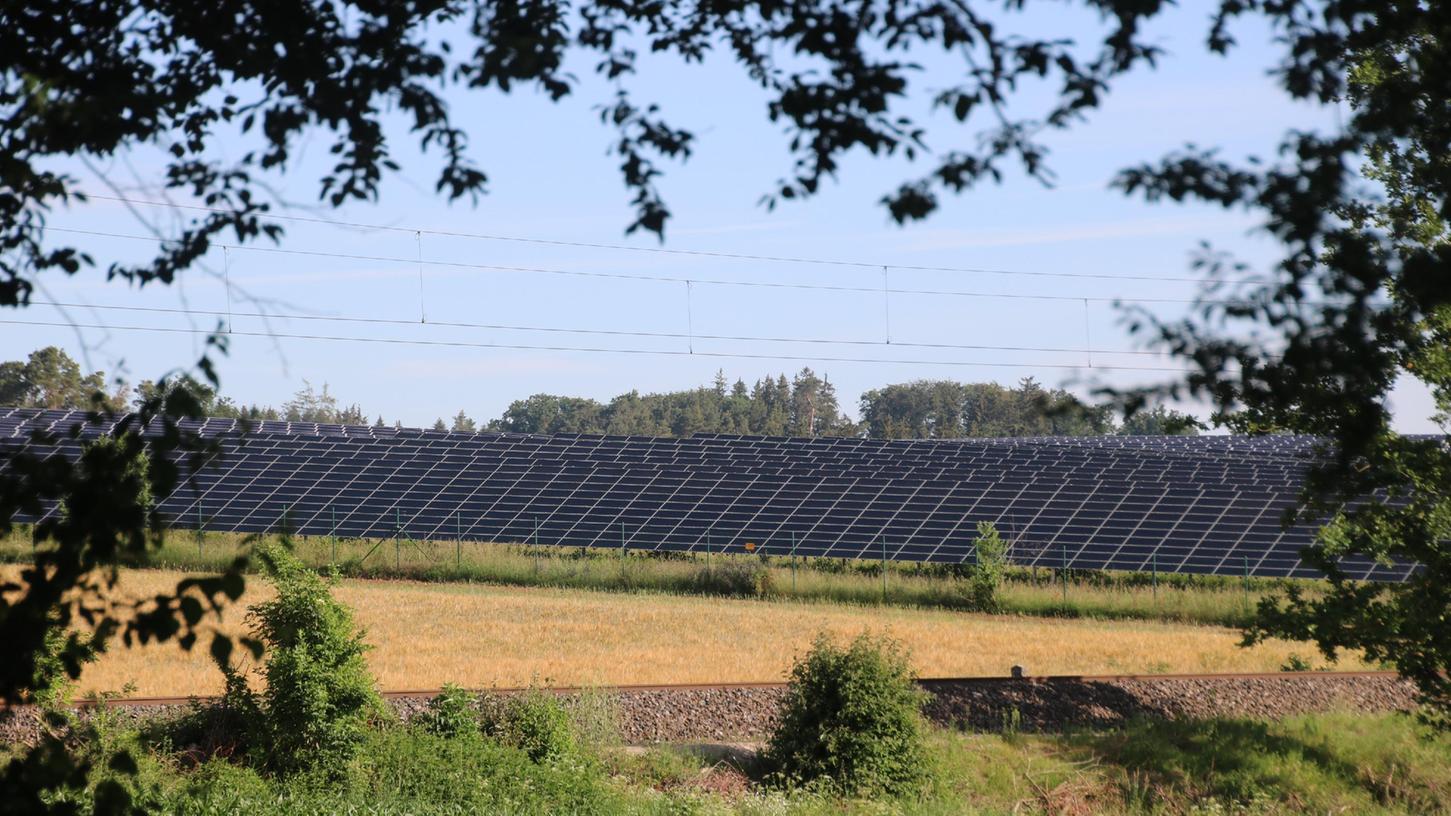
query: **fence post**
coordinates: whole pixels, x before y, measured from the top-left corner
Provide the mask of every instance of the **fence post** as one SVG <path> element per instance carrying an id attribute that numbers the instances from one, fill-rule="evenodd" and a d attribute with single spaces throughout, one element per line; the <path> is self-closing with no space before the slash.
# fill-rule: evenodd
<path id="1" fill-rule="evenodd" d="M 537 512 L 534 516 L 533 546 L 534 552 L 534 570 L 536 577 L 540 574 L 540 546 L 539 542 L 540 522 Z"/>
<path id="2" fill-rule="evenodd" d="M 1244 594 L 1246 609 L 1250 607 L 1250 578 L 1248 557 L 1243 555 L 1243 576 Z"/>
<path id="3" fill-rule="evenodd" d="M 621 520 L 620 527 L 620 561 L 621 575 L 623 576 L 625 572 L 626 540 L 626 534 L 625 523 Z"/>
<path id="4" fill-rule="evenodd" d="M 461 571 L 461 545 L 462 541 L 461 520 L 460 514 L 458 510 L 455 511 L 456 529 L 456 572 Z"/>
<path id="5" fill-rule="evenodd" d="M 1157 547 L 1151 554 L 1151 578 L 1153 598 L 1156 603 L 1158 598 L 1157 589 Z"/>
<path id="6" fill-rule="evenodd" d="M 887 547 L 887 542 L 885 537 L 881 537 L 881 554 L 882 588 L 882 601 L 885 606 L 887 600 L 887 561 L 886 557 Z"/>
<path id="7" fill-rule="evenodd" d="M 401 537 L 402 533 L 401 518 L 401 509 L 395 507 L 395 570 L 401 572 Z"/>
<path id="8" fill-rule="evenodd" d="M 1068 566 L 1067 545 L 1061 545 L 1060 556 L 1061 565 L 1060 572 L 1062 587 L 1062 595 L 1063 603 L 1066 608 L 1067 602 L 1068 580 Z"/>
<path id="9" fill-rule="evenodd" d="M 197 502 L 197 531 L 196 535 L 199 560 L 203 554 L 203 545 L 204 523 L 200 495 Z"/>
<path id="10" fill-rule="evenodd" d="M 791 549 L 790 553 L 792 577 L 792 589 L 794 595 L 797 589 L 797 576 L 796 553 L 796 535 L 793 529 L 791 535 Z"/>
<path id="11" fill-rule="evenodd" d="M 330 528 L 331 550 L 331 564 L 337 565 L 337 545 L 336 522 L 336 516 L 335 507 L 329 503 L 331 521 Z"/>

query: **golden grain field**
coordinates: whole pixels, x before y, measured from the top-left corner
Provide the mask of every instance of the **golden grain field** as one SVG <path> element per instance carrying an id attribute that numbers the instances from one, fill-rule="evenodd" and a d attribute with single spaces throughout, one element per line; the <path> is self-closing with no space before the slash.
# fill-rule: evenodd
<path id="1" fill-rule="evenodd" d="M 819 631 L 846 637 L 865 630 L 885 632 L 907 644 L 921 676 L 1004 675 L 1015 662 L 1035 674 L 1274 671 L 1294 652 L 1310 654 L 1304 645 L 1273 643 L 1247 650 L 1237 647 L 1238 634 L 1225 628 L 1149 622 L 1064 620 L 893 608 L 398 581 L 342 581 L 334 593 L 355 610 L 373 648 L 367 659 L 385 690 L 428 689 L 450 682 L 472 687 L 515 686 L 536 682 L 557 685 L 602 685 L 777 680 Z M 83 674 L 80 692 L 115 691 L 133 683 L 135 697 L 218 693 L 222 678 L 208 660 L 204 647 L 187 654 L 171 644 L 113 650 Z M 124 594 L 142 597 L 169 590 L 184 573 L 164 571 L 132 571 L 122 577 Z M 271 594 L 263 580 L 253 578 L 242 602 L 253 603 Z M 242 608 L 227 615 L 223 629 L 235 633 L 243 629 Z M 1350 661 L 1340 668 L 1363 668 Z"/>

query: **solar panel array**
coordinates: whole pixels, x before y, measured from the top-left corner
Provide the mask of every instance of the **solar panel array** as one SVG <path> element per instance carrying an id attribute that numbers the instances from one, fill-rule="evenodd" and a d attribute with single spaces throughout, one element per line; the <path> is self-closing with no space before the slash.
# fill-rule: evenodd
<path id="1" fill-rule="evenodd" d="M 1293 504 L 1316 441 L 1308 437 L 1069 437 L 898 441 L 701 435 L 685 438 L 469 433 L 292 422 L 258 422 L 247 432 L 234 420 L 210 419 L 191 426 L 220 443 L 221 453 L 158 507 L 179 527 L 261 533 L 286 527 L 301 534 L 372 538 L 456 539 L 656 550 L 740 552 L 749 541 L 760 553 L 954 563 L 972 560 L 977 522 L 992 521 L 1009 541 L 1012 562 L 1035 566 L 1265 576 L 1314 576 L 1297 554 L 1313 538 L 1311 527 L 1282 528 L 1282 513 Z M 0 452 L 29 448 L 43 455 L 75 456 L 80 444 L 66 438 L 37 444 L 31 437 L 38 430 L 60 434 L 85 418 L 82 412 L 0 409 Z M 1377 580 L 1402 580 L 1410 567 L 1347 562 L 1354 575 Z M 88 426 L 82 437 L 99 435 L 107 429 Z"/>

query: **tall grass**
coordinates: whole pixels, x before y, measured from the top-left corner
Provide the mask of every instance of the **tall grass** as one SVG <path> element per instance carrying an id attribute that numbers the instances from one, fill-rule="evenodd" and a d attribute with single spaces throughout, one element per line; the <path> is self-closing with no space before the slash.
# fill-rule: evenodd
<path id="1" fill-rule="evenodd" d="M 506 585 L 685 594 L 749 595 L 834 603 L 968 610 L 975 604 L 961 565 L 802 557 L 773 554 L 682 552 L 549 546 L 454 540 L 360 539 L 294 536 L 295 551 L 305 564 L 349 577 L 497 583 Z M 1259 599 L 1288 580 L 1178 574 L 1149 574 L 1018 567 L 1009 570 L 1000 596 L 1001 612 L 1021 615 L 1156 620 L 1230 626 L 1245 624 Z M 152 554 L 145 566 L 185 570 L 206 570 L 220 568 L 253 543 L 274 540 L 272 536 L 251 537 L 232 533 L 207 532 L 200 536 L 180 531 L 169 534 L 160 550 Z M 26 561 L 32 547 L 27 531 L 19 530 L 0 542 L 0 561 Z M 755 574 L 742 590 L 741 573 Z M 1316 582 L 1296 581 L 1313 593 Z"/>

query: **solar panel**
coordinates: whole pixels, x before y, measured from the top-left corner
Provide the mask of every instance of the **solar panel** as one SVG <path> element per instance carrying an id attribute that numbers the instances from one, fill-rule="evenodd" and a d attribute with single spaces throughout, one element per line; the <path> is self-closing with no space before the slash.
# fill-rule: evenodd
<path id="1" fill-rule="evenodd" d="M 931 440 L 804 439 L 713 434 L 674 438 L 474 433 L 263 421 L 246 430 L 237 421 L 211 419 L 190 425 L 219 444 L 221 453 L 158 506 L 178 526 L 251 533 L 288 528 L 305 535 L 491 540 L 578 546 L 690 551 L 743 546 L 746 540 L 777 554 L 793 549 L 803 555 L 957 563 L 973 559 L 977 523 L 993 522 L 1009 542 L 1012 561 L 1033 566 L 1311 577 L 1297 553 L 1313 540 L 1313 527 L 1280 527 L 1280 512 L 1294 501 L 1320 442 L 1311 436 L 1069 437 Z M 35 431 L 61 435 L 80 422 L 81 439 L 109 432 L 111 424 L 85 425 L 85 412 L 0 408 L 0 450 L 75 457 L 81 446 L 76 439 L 32 440 Z M 1352 561 L 1353 575 L 1374 580 L 1401 580 L 1413 567 Z"/>

